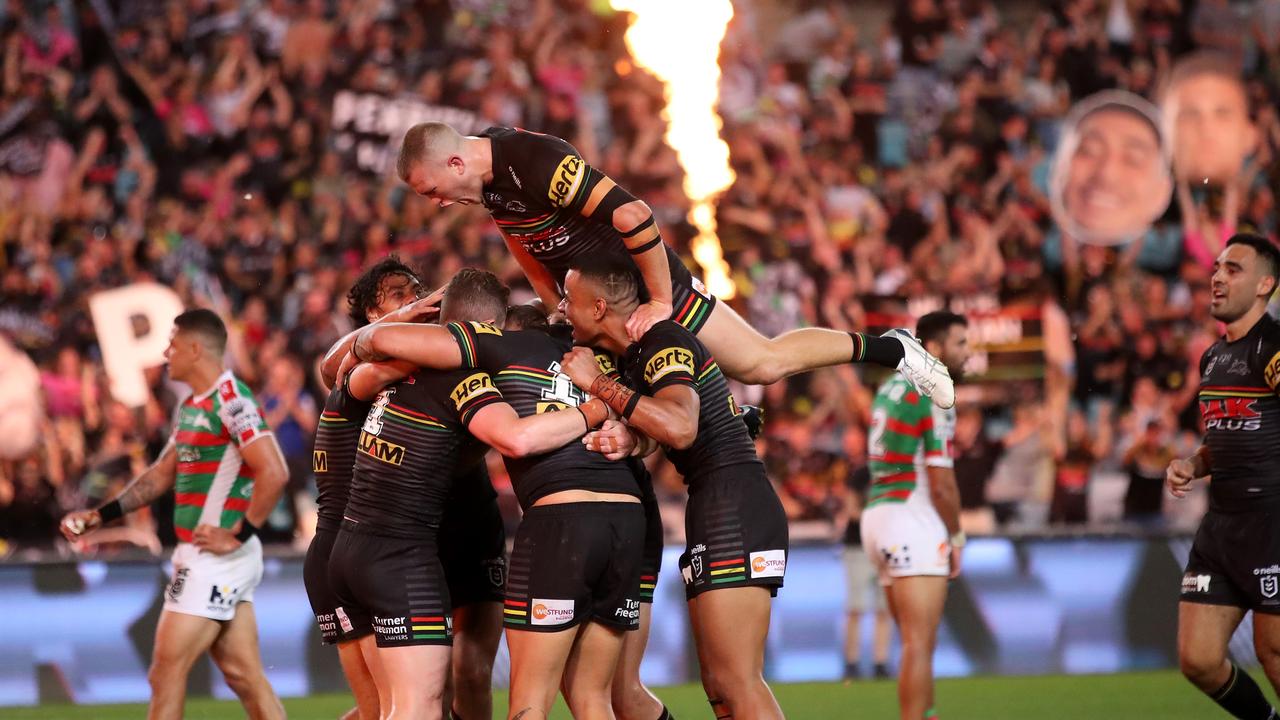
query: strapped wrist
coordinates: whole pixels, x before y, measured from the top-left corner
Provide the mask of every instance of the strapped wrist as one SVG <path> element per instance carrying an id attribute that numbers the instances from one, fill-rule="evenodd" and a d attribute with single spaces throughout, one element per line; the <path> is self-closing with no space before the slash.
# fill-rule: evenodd
<path id="1" fill-rule="evenodd" d="M 243 544 L 258 533 L 258 528 L 245 517 L 241 521 L 241 527 L 235 536 L 236 540 Z"/>

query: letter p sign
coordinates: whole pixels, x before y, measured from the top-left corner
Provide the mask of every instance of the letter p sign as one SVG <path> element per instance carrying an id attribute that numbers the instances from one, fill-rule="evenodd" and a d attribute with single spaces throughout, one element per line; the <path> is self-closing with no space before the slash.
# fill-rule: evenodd
<path id="1" fill-rule="evenodd" d="M 185 310 L 182 301 L 173 290 L 156 283 L 139 283 L 94 294 L 88 302 L 113 397 L 126 405 L 136 407 L 144 405 L 149 394 L 143 370 L 162 364 L 174 318 Z M 147 329 L 141 335 L 135 330 L 134 319 L 140 317 L 146 320 Z"/>

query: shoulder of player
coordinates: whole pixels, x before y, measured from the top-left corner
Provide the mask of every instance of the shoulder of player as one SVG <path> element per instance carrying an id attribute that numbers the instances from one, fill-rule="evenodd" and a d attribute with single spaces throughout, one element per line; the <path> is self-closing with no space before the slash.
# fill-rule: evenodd
<path id="1" fill-rule="evenodd" d="M 236 413 L 247 407 L 258 407 L 258 401 L 249 386 L 229 371 L 220 376 L 212 394 L 216 399 L 219 409 L 224 412 Z"/>

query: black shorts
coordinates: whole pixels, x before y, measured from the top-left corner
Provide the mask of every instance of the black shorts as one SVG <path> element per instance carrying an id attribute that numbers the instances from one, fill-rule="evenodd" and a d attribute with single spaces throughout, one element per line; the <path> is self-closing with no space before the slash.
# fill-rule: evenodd
<path id="1" fill-rule="evenodd" d="M 452 645 L 452 633 L 449 597 L 435 543 L 430 539 L 389 537 L 354 529 L 350 523 L 345 522 L 335 541 L 330 558 L 329 577 L 333 591 L 340 604 L 335 610 L 343 640 L 354 639 L 368 634 L 370 627 L 375 634 L 378 648 L 418 645 Z"/>
<path id="2" fill-rule="evenodd" d="M 661 567 L 664 547 L 664 530 L 658 501 L 652 485 L 652 477 L 639 478 L 642 495 L 641 500 L 644 513 L 645 531 L 640 572 L 639 600 L 643 603 L 652 603 Z M 647 477 L 647 470 L 643 470 Z"/>
<path id="3" fill-rule="evenodd" d="M 532 507 L 525 515 L 516 535 L 504 607 L 504 624 L 508 629 L 548 632 L 564 631 L 588 620 L 623 630 L 637 629 L 639 621 L 639 582 L 645 523 L 642 507 L 637 503 L 607 502 L 585 502 Z"/>
<path id="4" fill-rule="evenodd" d="M 305 555 L 303 571 L 304 585 L 324 644 L 334 644 L 343 639 L 339 627 L 336 610 L 340 604 L 331 588 L 328 569 L 331 552 L 338 535 L 338 530 L 318 527 Z M 365 635 L 372 630 L 366 625 L 358 635 Z"/>
<path id="5" fill-rule="evenodd" d="M 742 465 L 717 471 L 710 476 L 691 481 L 685 519 L 687 549 L 681 560 L 681 572 L 685 582 L 687 600 L 710 590 L 748 586 L 767 586 L 774 597 L 783 584 L 789 543 L 787 518 L 774 489 L 760 465 Z"/>
<path id="6" fill-rule="evenodd" d="M 1252 512 L 1227 514 L 1210 511 L 1203 518 L 1194 540 L 1181 586 L 1181 601 L 1230 606 L 1271 614 L 1280 614 L 1280 508 Z"/>
<path id="7" fill-rule="evenodd" d="M 448 587 L 451 606 L 457 608 L 480 602 L 502 603 L 506 576 L 505 529 L 496 497 L 477 497 L 446 507 L 438 535 L 439 555 Z"/>
<path id="8" fill-rule="evenodd" d="M 717 300 L 707 289 L 700 280 L 691 277 L 687 282 L 673 280 L 672 294 L 673 304 L 672 320 L 683 326 L 695 335 L 700 331 L 710 317 Z"/>

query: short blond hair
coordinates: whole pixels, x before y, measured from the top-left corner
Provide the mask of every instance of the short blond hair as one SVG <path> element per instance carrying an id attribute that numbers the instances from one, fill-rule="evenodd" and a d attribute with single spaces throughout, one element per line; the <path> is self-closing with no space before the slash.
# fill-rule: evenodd
<path id="1" fill-rule="evenodd" d="M 445 154 L 454 154 L 461 148 L 463 137 L 459 132 L 449 125 L 439 122 L 424 122 L 412 126 L 404 136 L 397 160 L 397 173 L 400 179 L 407 182 L 409 173 L 414 165 L 436 159 Z"/>

